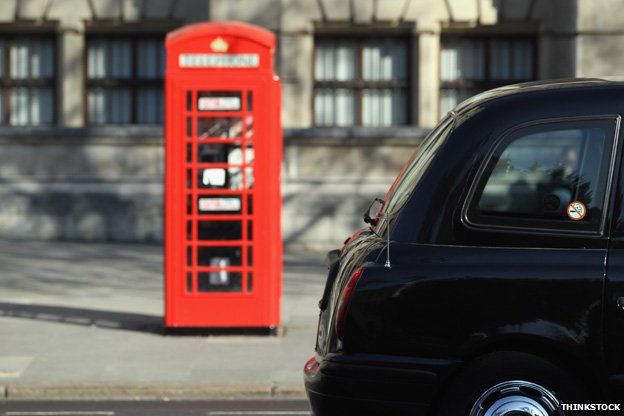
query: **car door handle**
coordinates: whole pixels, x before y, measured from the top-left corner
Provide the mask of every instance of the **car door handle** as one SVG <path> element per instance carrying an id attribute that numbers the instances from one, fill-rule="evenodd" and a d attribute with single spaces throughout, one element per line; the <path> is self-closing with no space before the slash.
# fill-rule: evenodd
<path id="1" fill-rule="evenodd" d="M 617 306 L 622 309 L 624 309 L 624 297 L 619 297 L 617 300 Z"/>

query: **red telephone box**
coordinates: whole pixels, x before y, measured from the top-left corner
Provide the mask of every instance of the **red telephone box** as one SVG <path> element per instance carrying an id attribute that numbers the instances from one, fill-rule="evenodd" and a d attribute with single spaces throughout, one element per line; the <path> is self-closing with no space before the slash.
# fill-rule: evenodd
<path id="1" fill-rule="evenodd" d="M 281 117 L 281 85 L 273 69 L 275 46 L 275 34 L 257 26 L 236 22 L 190 24 L 168 34 L 166 41 L 167 56 L 166 79 L 165 272 L 165 326 L 170 327 L 240 327 L 272 328 L 280 325 L 280 310 L 282 263 L 280 177 L 282 156 Z"/>

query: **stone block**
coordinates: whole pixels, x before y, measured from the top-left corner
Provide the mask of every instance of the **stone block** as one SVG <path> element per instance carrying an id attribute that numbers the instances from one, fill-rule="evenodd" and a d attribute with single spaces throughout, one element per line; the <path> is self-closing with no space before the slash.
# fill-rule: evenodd
<path id="1" fill-rule="evenodd" d="M 11 22 L 15 19 L 16 13 L 17 4 L 17 0 L 5 0 L 0 3 L 0 22 Z"/>
<path id="2" fill-rule="evenodd" d="M 584 77 L 620 76 L 624 75 L 624 35 L 615 34 L 613 35 L 580 35 L 577 39 L 577 49 L 576 53 L 581 55 L 577 57 L 578 66 L 576 76 Z"/>
<path id="3" fill-rule="evenodd" d="M 353 14 L 352 18 L 354 22 L 359 23 L 369 23 L 373 20 L 374 12 L 374 2 L 369 0 L 352 0 L 353 8 L 352 12 Z"/>
<path id="4" fill-rule="evenodd" d="M 118 0 L 96 0 L 92 2 L 95 17 L 94 15 L 95 19 L 120 19 L 122 16 L 122 3 Z"/>
<path id="5" fill-rule="evenodd" d="M 322 21 L 323 17 L 317 1 L 303 0 L 282 0 L 281 27 L 282 33 L 293 32 L 304 32 L 311 33 L 313 30 L 313 23 Z"/>
<path id="6" fill-rule="evenodd" d="M 577 76 L 576 69 L 576 57 L 577 41 L 575 36 L 542 36 L 539 40 L 538 51 L 539 55 L 538 66 L 539 71 L 538 76 L 539 79 L 550 79 L 565 78 Z"/>
<path id="7" fill-rule="evenodd" d="M 83 21 L 92 19 L 93 17 L 88 2 L 85 0 L 56 0 L 51 3 L 47 18 L 51 20 L 57 20 L 61 22 L 61 25 L 64 25 L 66 21 L 76 22 L 77 21 L 82 24 Z"/>
<path id="8" fill-rule="evenodd" d="M 449 10 L 444 1 L 437 1 L 433 2 L 429 0 L 411 0 L 408 5 L 404 18 L 405 21 L 413 22 L 417 22 L 417 26 L 420 31 L 425 27 L 427 31 L 431 28 L 439 28 L 439 22 L 450 20 Z"/>
<path id="9" fill-rule="evenodd" d="M 272 30 L 276 30 L 280 28 L 281 2 L 273 0 L 214 0 L 210 3 L 211 7 L 210 14 L 212 20 L 222 21 L 227 20 L 235 20 L 249 22 Z"/>
<path id="10" fill-rule="evenodd" d="M 142 0 L 122 0 L 122 14 L 124 21 L 132 22 L 140 20 L 142 13 Z"/>
<path id="11" fill-rule="evenodd" d="M 624 0 L 594 0 L 590 1 L 578 1 L 577 10 L 578 15 L 577 20 L 577 28 L 582 31 L 605 31 L 609 30 L 616 31 L 621 31 L 622 27 L 622 21 L 620 13 L 624 7 Z"/>
<path id="12" fill-rule="evenodd" d="M 183 20 L 187 23 L 210 20 L 211 16 L 210 0 L 178 0 L 175 5 L 174 12 L 174 18 Z"/>
<path id="13" fill-rule="evenodd" d="M 398 21 L 403 17 L 403 13 L 406 11 L 406 7 L 409 2 L 405 0 L 381 0 L 376 3 L 375 19 L 379 21 Z"/>
<path id="14" fill-rule="evenodd" d="M 173 13 L 174 0 L 150 0 L 148 1 L 144 1 L 142 5 L 143 16 L 148 19 L 165 19 L 169 18 Z"/>
<path id="15" fill-rule="evenodd" d="M 45 0 L 21 0 L 17 2 L 17 18 L 21 20 L 42 20 L 47 1 Z"/>
<path id="16" fill-rule="evenodd" d="M 463 22 L 476 22 L 479 16 L 478 11 L 477 5 L 477 1 L 455 0 L 447 0 L 445 2 L 448 7 L 448 11 L 453 20 Z"/>
<path id="17" fill-rule="evenodd" d="M 494 6 L 497 8 L 500 21 L 526 21 L 530 15 L 531 0 L 495 0 Z"/>
<path id="18" fill-rule="evenodd" d="M 488 25 L 496 24 L 498 20 L 498 11 L 494 4 L 494 0 L 477 0 L 479 3 L 480 13 L 479 17 L 481 24 Z"/>
<path id="19" fill-rule="evenodd" d="M 348 1 L 342 0 L 320 0 L 326 17 L 328 21 L 348 21 L 352 19 L 351 13 L 351 9 Z"/>
<path id="20" fill-rule="evenodd" d="M 313 124 L 311 102 L 312 104 L 312 87 L 310 82 L 302 82 L 288 83 L 284 82 L 282 85 L 282 122 L 284 127 L 308 127 Z"/>

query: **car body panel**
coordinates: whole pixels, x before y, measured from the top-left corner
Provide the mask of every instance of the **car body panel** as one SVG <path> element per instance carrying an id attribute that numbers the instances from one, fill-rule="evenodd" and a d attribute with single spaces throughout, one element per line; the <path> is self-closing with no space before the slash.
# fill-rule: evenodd
<path id="1" fill-rule="evenodd" d="M 600 391 L 616 390 L 624 384 L 624 306 L 617 306 L 617 300 L 624 297 L 624 177 L 620 174 L 622 139 L 618 143 L 620 118 L 624 111 L 624 83 L 599 80 L 576 80 L 513 86 L 485 93 L 463 103 L 454 110 L 452 130 L 398 212 L 388 213 L 381 209 L 381 225 L 345 244 L 333 271 L 336 277 L 325 309 L 322 313 L 316 355 L 319 371 L 305 376 L 307 390 L 319 403 L 326 396 L 370 399 L 364 374 L 359 378 L 353 369 L 335 364 L 336 357 L 370 355 L 420 371 L 427 371 L 426 366 L 413 368 L 408 364 L 422 360 L 441 360 L 454 363 L 431 379 L 422 378 L 427 399 L 418 405 L 432 406 L 461 365 L 481 354 L 499 350 L 519 350 L 544 356 L 575 371 Z M 616 137 L 602 225 L 599 232 L 592 233 L 474 227 L 463 214 L 473 185 L 494 147 L 510 130 L 529 123 L 582 119 L 611 120 Z M 341 340 L 337 340 L 333 312 L 347 279 L 358 268 L 364 269 L 349 304 Z M 388 409 L 403 399 L 394 396 L 391 388 L 381 387 L 374 400 L 387 401 Z M 357 396 L 357 386 L 347 391 L 327 379 L 349 374 L 350 383 L 361 386 L 361 395 Z M 391 267 L 386 267 L 388 239 L 391 256 Z"/>

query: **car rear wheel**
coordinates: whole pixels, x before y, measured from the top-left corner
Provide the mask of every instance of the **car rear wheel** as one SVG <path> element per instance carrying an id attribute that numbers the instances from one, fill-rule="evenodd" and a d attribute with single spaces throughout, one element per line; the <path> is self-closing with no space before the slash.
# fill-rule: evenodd
<path id="1" fill-rule="evenodd" d="M 467 365 L 457 378 L 441 401 L 438 415 L 496 416 L 558 416 L 566 414 L 561 410 L 561 403 L 578 403 L 588 396 L 574 376 L 548 361 L 533 355 L 516 352 L 501 352 L 486 355 L 476 359 Z"/>
<path id="2" fill-rule="evenodd" d="M 492 387 L 482 394 L 476 401 L 472 407 L 469 416 L 519 415 L 542 416 L 547 416 L 556 415 L 560 408 L 560 402 L 553 393 L 543 386 L 530 382 L 519 380 L 501 382 Z"/>

